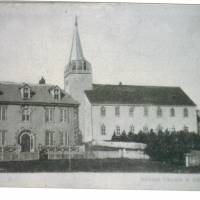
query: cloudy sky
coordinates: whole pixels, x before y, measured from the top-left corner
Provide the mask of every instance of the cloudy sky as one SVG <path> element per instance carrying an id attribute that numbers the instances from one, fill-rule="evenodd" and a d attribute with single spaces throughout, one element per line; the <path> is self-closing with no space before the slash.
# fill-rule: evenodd
<path id="1" fill-rule="evenodd" d="M 78 14 L 79 29 L 84 55 L 93 67 L 93 78 L 95 83 L 106 83 L 117 84 L 121 81 L 124 84 L 147 85 L 181 86 L 186 93 L 200 106 L 200 24 L 200 6 L 194 5 L 179 5 L 122 4 L 105 4 L 101 3 L 97 4 L 43 3 L 0 3 L 0 81 L 29 82 L 37 83 L 41 76 L 45 77 L 48 83 L 58 84 L 63 88 L 63 74 L 65 65 L 68 61 L 72 38 L 74 22 L 74 16 Z"/>

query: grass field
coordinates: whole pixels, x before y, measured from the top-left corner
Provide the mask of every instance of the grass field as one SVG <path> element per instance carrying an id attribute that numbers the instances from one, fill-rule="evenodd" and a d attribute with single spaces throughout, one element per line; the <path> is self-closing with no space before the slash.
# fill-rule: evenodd
<path id="1" fill-rule="evenodd" d="M 166 164 L 159 162 L 148 160 L 141 160 L 119 159 L 77 159 L 75 160 L 71 160 L 71 168 L 69 168 L 69 160 L 47 160 L 41 161 L 37 160 L 33 161 L 18 161 L 0 162 L 0 172 L 158 172 L 163 173 L 167 172 L 174 173 L 200 173 L 200 167 L 193 167 L 187 168 L 183 166 L 178 166 Z"/>

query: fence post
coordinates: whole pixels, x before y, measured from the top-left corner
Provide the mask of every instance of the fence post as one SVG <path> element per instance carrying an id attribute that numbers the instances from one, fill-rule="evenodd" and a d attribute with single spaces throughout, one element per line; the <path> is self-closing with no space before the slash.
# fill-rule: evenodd
<path id="1" fill-rule="evenodd" d="M 186 154 L 185 157 L 185 163 L 186 167 L 189 167 L 189 154 Z"/>
<path id="2" fill-rule="evenodd" d="M 21 146 L 19 145 L 17 145 L 17 159 L 20 160 L 20 156 Z"/>
<path id="3" fill-rule="evenodd" d="M 69 167 L 69 171 L 71 171 L 71 162 L 70 149 L 70 145 L 67 146 L 69 146 L 68 151 L 68 155 Z"/>
<path id="4" fill-rule="evenodd" d="M 3 146 L 1 146 L 2 152 L 2 162 L 4 159 L 4 150 Z"/>

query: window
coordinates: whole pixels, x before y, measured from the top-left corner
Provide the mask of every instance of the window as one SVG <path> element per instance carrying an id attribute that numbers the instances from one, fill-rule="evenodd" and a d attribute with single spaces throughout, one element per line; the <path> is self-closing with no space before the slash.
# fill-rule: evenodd
<path id="1" fill-rule="evenodd" d="M 45 122 L 53 122 L 54 118 L 54 109 L 52 108 L 45 108 Z"/>
<path id="2" fill-rule="evenodd" d="M 84 66 L 84 70 L 86 70 L 86 64 L 85 60 L 83 64 Z"/>
<path id="3" fill-rule="evenodd" d="M 163 127 L 159 124 L 157 127 L 157 131 L 158 133 L 162 131 L 163 131 Z"/>
<path id="4" fill-rule="evenodd" d="M 27 106 L 23 106 L 25 107 L 22 107 L 22 121 L 27 122 L 25 121 L 30 121 L 30 110 Z"/>
<path id="5" fill-rule="evenodd" d="M 144 108 L 144 116 L 148 116 L 148 107 L 146 105 Z"/>
<path id="6" fill-rule="evenodd" d="M 162 116 L 162 110 L 159 106 L 157 109 L 157 116 L 160 117 Z"/>
<path id="7" fill-rule="evenodd" d="M 102 124 L 101 127 L 101 135 L 106 135 L 106 128 L 104 124 Z"/>
<path id="8" fill-rule="evenodd" d="M 101 116 L 105 116 L 106 114 L 106 110 L 104 106 L 102 106 L 101 109 Z"/>
<path id="9" fill-rule="evenodd" d="M 59 98 L 59 91 L 60 90 L 56 89 L 54 91 L 54 97 L 57 101 Z"/>
<path id="10" fill-rule="evenodd" d="M 188 114 L 188 109 L 186 108 L 184 108 L 183 112 L 183 116 L 186 117 L 188 117 L 189 113 Z"/>
<path id="11" fill-rule="evenodd" d="M 6 120 L 7 118 L 7 106 L 0 106 L 0 120 Z"/>
<path id="12" fill-rule="evenodd" d="M 176 130 L 174 124 L 171 129 L 171 132 L 175 132 Z"/>
<path id="13" fill-rule="evenodd" d="M 67 120 L 69 124 L 70 122 L 70 109 L 68 107 L 67 112 Z"/>
<path id="14" fill-rule="evenodd" d="M 67 119 L 67 110 L 65 108 L 61 108 L 63 109 L 60 109 L 60 120 L 61 122 L 65 122 Z"/>
<path id="15" fill-rule="evenodd" d="M 120 134 L 120 127 L 118 126 L 116 126 L 116 135 L 119 136 Z"/>
<path id="16" fill-rule="evenodd" d="M 120 116 L 120 107 L 118 106 L 116 107 L 115 108 L 115 116 Z"/>
<path id="17" fill-rule="evenodd" d="M 142 127 L 144 128 L 143 129 L 144 133 L 148 133 L 148 126 L 146 125 Z"/>
<path id="18" fill-rule="evenodd" d="M 4 146 L 6 142 L 6 132 L 8 131 L 4 130 L 0 130 L 0 146 Z"/>
<path id="19" fill-rule="evenodd" d="M 59 88 L 55 88 L 53 92 L 54 96 L 55 101 L 56 100 L 59 100 L 61 97 L 61 92 Z"/>
<path id="20" fill-rule="evenodd" d="M 72 70 L 76 70 L 76 63 L 74 62 L 70 63 L 72 64 Z"/>
<path id="21" fill-rule="evenodd" d="M 129 109 L 129 116 L 132 117 L 134 113 L 134 107 L 132 105 Z"/>
<path id="22" fill-rule="evenodd" d="M 130 129 L 129 127 L 131 133 L 134 133 L 134 126 L 132 125 L 130 125 Z"/>
<path id="23" fill-rule="evenodd" d="M 23 99 L 29 99 L 30 97 L 30 88 L 28 87 L 24 87 L 23 90 Z"/>
<path id="24" fill-rule="evenodd" d="M 175 116 L 175 110 L 176 109 L 172 108 L 170 110 L 170 116 L 173 117 Z"/>
<path id="25" fill-rule="evenodd" d="M 49 146 L 53 146 L 54 142 L 54 133 L 51 131 L 46 131 L 45 136 L 45 145 Z"/>
<path id="26" fill-rule="evenodd" d="M 189 130 L 188 126 L 184 126 L 183 128 L 184 132 L 189 132 Z"/>
<path id="27" fill-rule="evenodd" d="M 73 108 L 73 112 L 74 114 L 73 117 L 74 115 L 74 120 L 78 120 L 78 109 L 77 108 Z"/>
<path id="28" fill-rule="evenodd" d="M 68 136 L 67 132 L 60 131 L 59 133 L 60 137 L 60 145 L 63 146 L 68 146 Z"/>

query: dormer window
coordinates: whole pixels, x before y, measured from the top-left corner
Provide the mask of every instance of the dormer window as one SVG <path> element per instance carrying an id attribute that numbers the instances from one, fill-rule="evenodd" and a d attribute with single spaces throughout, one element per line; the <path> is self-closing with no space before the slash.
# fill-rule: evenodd
<path id="1" fill-rule="evenodd" d="M 56 100 L 60 99 L 60 93 L 59 89 L 55 89 L 54 92 L 54 97 Z"/>
<path id="2" fill-rule="evenodd" d="M 23 98 L 26 99 L 28 99 L 30 95 L 29 96 L 30 93 L 29 88 L 24 88 L 23 94 Z"/>
<path id="3" fill-rule="evenodd" d="M 28 85 L 24 85 L 21 89 L 21 98 L 27 100 L 25 99 L 30 99 L 30 98 L 31 94 L 30 96 L 31 90 L 31 89 Z"/>
<path id="4" fill-rule="evenodd" d="M 50 92 L 52 96 L 55 100 L 60 100 L 61 98 L 61 89 L 57 86 L 56 86 L 52 88 L 51 87 Z"/>

